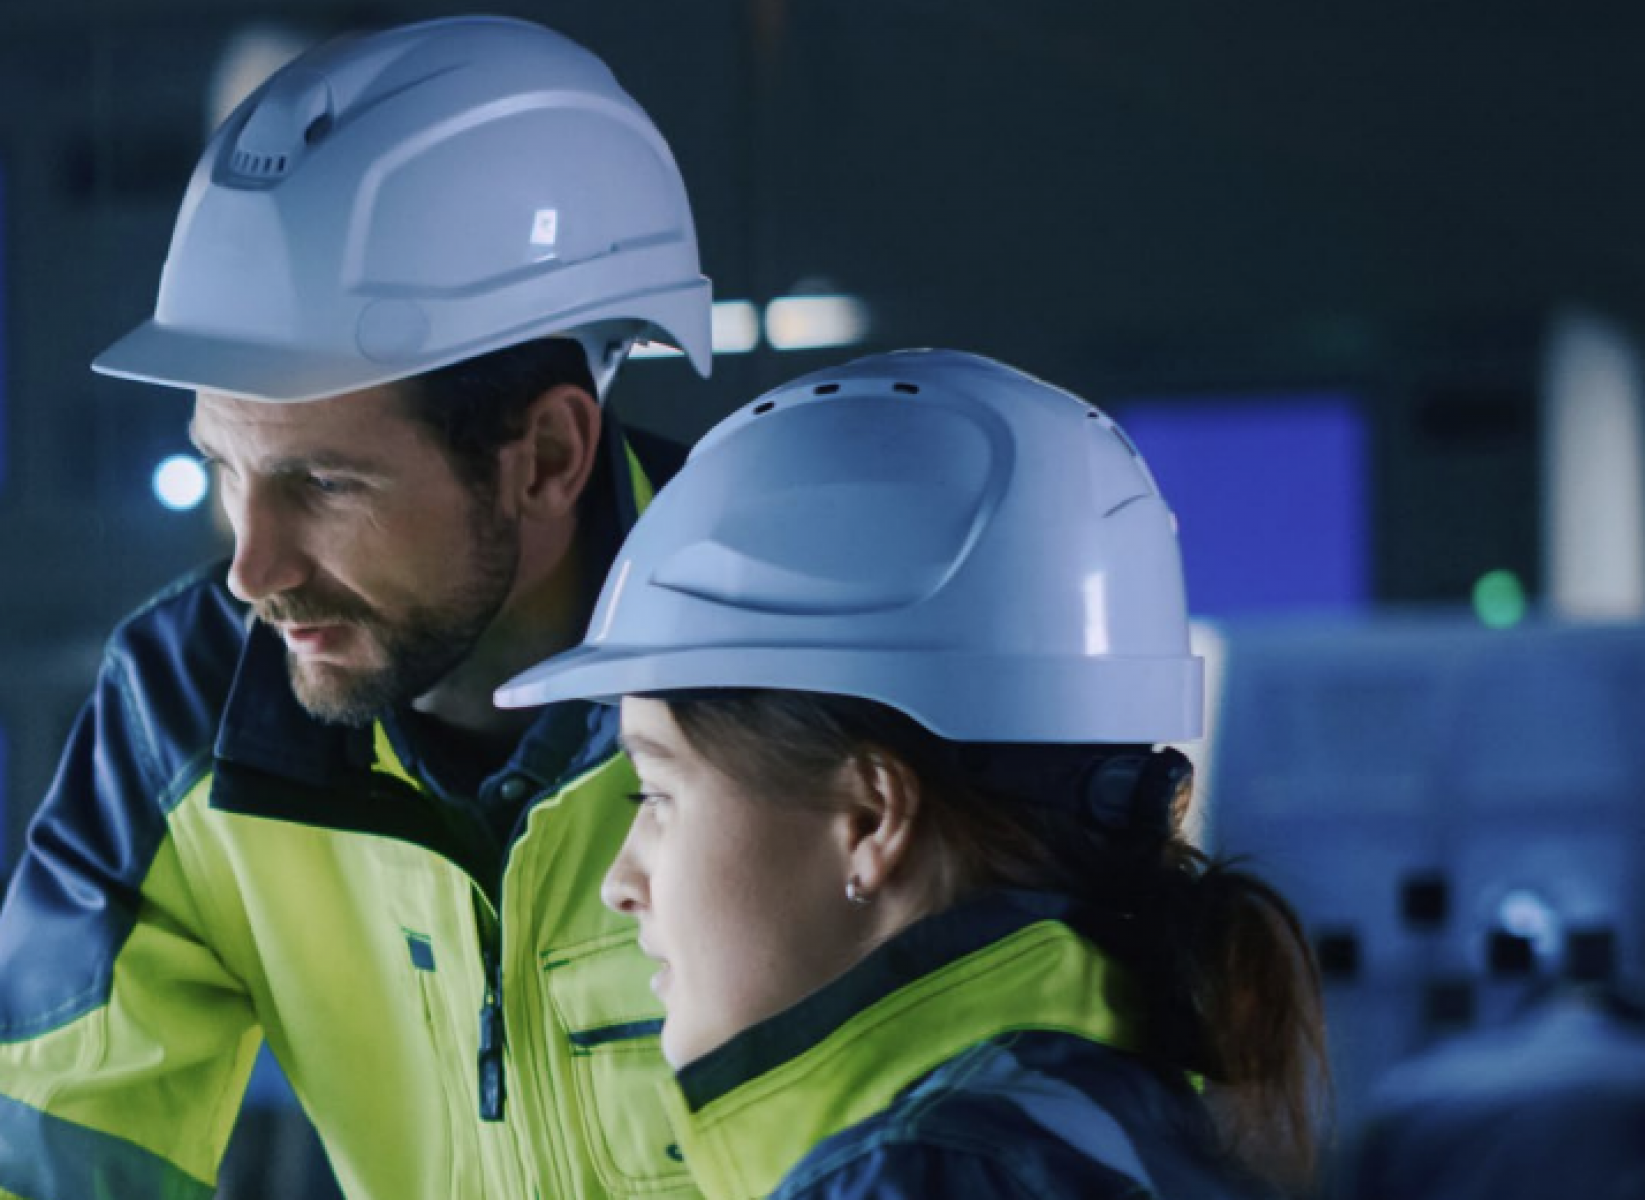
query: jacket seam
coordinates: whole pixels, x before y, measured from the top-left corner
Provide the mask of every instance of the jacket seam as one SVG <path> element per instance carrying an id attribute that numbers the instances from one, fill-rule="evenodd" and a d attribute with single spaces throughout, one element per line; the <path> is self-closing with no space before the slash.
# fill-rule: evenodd
<path id="1" fill-rule="evenodd" d="M 945 1077 L 929 1089 L 925 1095 L 921 1095 L 918 1084 L 910 1095 L 906 1113 L 892 1116 L 893 1128 L 912 1133 L 917 1122 L 951 1095 L 959 1091 L 1011 1042 L 1019 1035 L 1011 1032 L 1000 1039 L 992 1039 L 966 1050 L 956 1059 L 937 1069 Z"/>
<path id="2" fill-rule="evenodd" d="M 118 693 L 123 716 L 136 735 L 131 739 L 140 772 L 146 777 L 139 781 L 152 799 L 163 795 L 162 774 L 159 764 L 160 757 L 155 737 L 148 715 L 137 701 L 131 682 L 131 654 L 122 648 L 112 646 L 108 654 L 110 678 Z"/>

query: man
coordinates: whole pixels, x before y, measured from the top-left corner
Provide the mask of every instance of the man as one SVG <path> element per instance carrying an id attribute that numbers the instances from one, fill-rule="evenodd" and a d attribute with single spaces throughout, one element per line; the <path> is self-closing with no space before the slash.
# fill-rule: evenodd
<path id="1" fill-rule="evenodd" d="M 280 72 L 229 119 L 207 147 L 181 208 L 153 319 L 105 352 L 98 370 L 196 391 L 191 436 L 215 469 L 236 542 L 232 563 L 179 582 L 117 630 L 0 915 L 0 1194 L 37 1200 L 208 1196 L 261 1038 L 267 1038 L 322 1136 L 340 1183 L 351 1198 L 672 1195 L 688 1186 L 653 1093 L 658 1006 L 628 925 L 600 907 L 597 884 L 627 830 L 614 797 L 635 787 L 607 710 L 565 704 L 523 721 L 490 705 L 496 685 L 576 638 L 621 531 L 648 494 L 644 476 L 597 402 L 636 337 L 672 340 L 706 374 L 709 300 L 685 193 L 666 143 L 597 58 L 528 22 L 476 18 L 433 22 L 321 47 Z"/>

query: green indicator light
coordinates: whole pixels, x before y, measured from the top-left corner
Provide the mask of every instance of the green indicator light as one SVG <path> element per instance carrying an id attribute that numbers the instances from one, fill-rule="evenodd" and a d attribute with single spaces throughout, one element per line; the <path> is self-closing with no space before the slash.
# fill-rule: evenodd
<path id="1" fill-rule="evenodd" d="M 1498 629 L 1509 628 L 1521 622 L 1526 615 L 1527 603 L 1523 585 L 1515 573 L 1505 569 L 1497 569 L 1482 575 L 1474 585 L 1472 595 L 1473 606 L 1478 619 L 1487 627 Z"/>

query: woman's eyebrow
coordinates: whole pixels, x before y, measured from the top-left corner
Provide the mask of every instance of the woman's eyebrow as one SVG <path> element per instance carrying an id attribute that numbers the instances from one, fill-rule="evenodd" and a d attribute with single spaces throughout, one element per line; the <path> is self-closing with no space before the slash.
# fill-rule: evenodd
<path id="1" fill-rule="evenodd" d="M 622 749 L 631 757 L 638 755 L 655 758 L 671 759 L 676 756 L 670 748 L 642 733 L 626 733 L 618 735 L 618 742 Z"/>

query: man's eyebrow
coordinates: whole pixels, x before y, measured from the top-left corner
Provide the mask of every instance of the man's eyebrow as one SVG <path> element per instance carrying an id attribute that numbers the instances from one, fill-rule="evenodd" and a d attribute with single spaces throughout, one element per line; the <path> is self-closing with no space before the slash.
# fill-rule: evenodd
<path id="1" fill-rule="evenodd" d="M 362 476 L 377 476 L 383 473 L 382 465 L 373 460 L 330 449 L 319 449 L 308 453 L 284 456 L 258 464 L 258 469 L 269 475 L 298 474 L 313 470 L 345 472 Z M 213 459 L 219 457 L 191 422 L 187 430 L 188 440 L 203 457 Z"/>
<path id="2" fill-rule="evenodd" d="M 312 470 L 337 471 L 363 476 L 375 476 L 383 473 L 383 465 L 374 460 L 352 455 L 337 450 L 321 449 L 306 453 L 282 456 L 260 465 L 270 474 L 282 474 L 301 473 Z"/>

